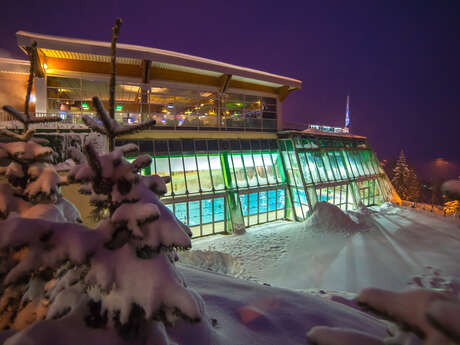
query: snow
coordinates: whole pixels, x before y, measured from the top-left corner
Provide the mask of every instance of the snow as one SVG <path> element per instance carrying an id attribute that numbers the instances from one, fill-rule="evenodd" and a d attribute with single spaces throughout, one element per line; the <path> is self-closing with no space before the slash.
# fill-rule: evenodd
<path id="1" fill-rule="evenodd" d="M 20 142 L 0 143 L 0 151 L 4 151 L 10 158 L 16 161 L 21 161 L 46 160 L 48 159 L 52 152 L 51 148 L 43 146 L 32 141 L 26 142 Z"/>
<path id="2" fill-rule="evenodd" d="M 191 320 L 200 320 L 201 316 L 199 305 L 195 300 L 196 296 L 192 296 L 188 290 L 183 287 L 179 278 L 172 265 L 165 255 L 156 255 L 152 260 L 147 260 L 138 258 L 134 249 L 127 244 L 119 250 L 99 250 L 91 260 L 91 267 L 85 279 L 89 285 L 96 284 L 101 288 L 101 295 L 105 295 L 103 291 L 109 291 L 102 300 L 103 308 L 109 311 L 112 316 L 115 311 L 120 311 L 120 323 L 127 323 L 133 304 L 142 306 L 148 319 L 155 315 L 160 309 L 164 312 L 168 321 L 172 322 L 178 317 L 174 316 L 179 312 Z M 98 300 L 95 294 L 92 299 Z"/>
<path id="3" fill-rule="evenodd" d="M 314 230 L 322 232 L 327 231 L 348 233 L 352 233 L 356 231 L 359 231 L 360 227 L 359 223 L 354 222 L 349 215 L 345 213 L 337 206 L 326 202 L 318 202 L 314 207 L 312 214 L 304 223 L 305 226 Z"/>
<path id="4" fill-rule="evenodd" d="M 456 302 L 441 300 L 436 300 L 427 308 L 426 312 L 426 316 L 433 326 L 438 329 L 443 331 L 454 339 L 459 343 L 460 341 L 460 326 L 459 322 L 460 318 L 460 304 L 457 300 Z"/>
<path id="5" fill-rule="evenodd" d="M 446 192 L 452 195 L 457 198 L 460 198 L 460 179 L 456 179 L 458 180 L 449 180 L 443 183 L 442 188 L 441 186 L 442 191 L 446 193 Z"/>
<path id="6" fill-rule="evenodd" d="M 148 222 L 151 222 L 159 217 L 159 211 L 157 206 L 153 204 L 149 203 L 125 203 L 118 207 L 115 211 L 111 217 L 111 221 L 116 227 L 119 224 L 126 224 L 126 227 L 131 231 L 134 236 L 138 237 L 143 238 L 144 235 L 141 229 L 140 225 L 143 225 Z M 158 247 L 158 243 L 156 247 Z"/>
<path id="7" fill-rule="evenodd" d="M 421 211 L 385 204 L 380 207 L 375 207 L 345 214 L 355 222 L 353 224 L 345 216 L 338 216 L 335 208 L 325 208 L 316 214 L 326 222 L 336 226 L 334 231 L 328 231 L 316 226 L 314 221 L 307 221 L 303 223 L 279 222 L 265 224 L 249 228 L 244 235 L 219 235 L 193 240 L 193 250 L 185 255 L 179 253 L 182 263 L 193 264 L 200 260 L 200 268 L 225 272 L 234 276 L 280 287 L 295 289 L 318 289 L 354 292 L 358 293 L 361 289 L 372 286 L 398 291 L 411 287 L 421 287 L 433 289 L 444 289 L 456 295 L 460 293 L 460 267 L 456 259 L 460 250 L 460 221 Z M 228 254 L 232 259 L 221 260 L 216 252 Z M 339 228 L 339 224 L 344 224 L 349 227 Z M 225 264 L 229 264 L 228 268 L 221 268 Z M 192 259 L 195 254 L 200 259 Z"/>
<path id="8" fill-rule="evenodd" d="M 40 219 L 10 218 L 2 222 L 2 230 L 0 233 L 0 248 L 18 248 L 28 245 L 28 250 L 26 256 L 10 270 L 4 279 L 4 283 L 8 284 L 23 276 L 28 275 L 39 269 L 52 268 L 68 259 L 75 263 L 84 263 L 87 259 L 89 254 L 94 251 L 96 247 L 100 246 L 104 238 L 101 233 L 90 230 L 83 226 L 75 224 L 65 223 L 56 223 Z"/>
<path id="9" fill-rule="evenodd" d="M 378 338 L 363 332 L 348 329 L 340 328 L 339 327 L 335 328 L 320 326 L 316 326 L 307 334 L 307 338 L 311 344 L 316 345 L 344 345 L 348 344 L 353 345 L 385 345 L 383 341 Z"/>
<path id="10" fill-rule="evenodd" d="M 433 343 L 437 344 L 434 340 L 438 341 L 439 344 L 448 344 L 448 339 L 434 328 L 426 317 L 426 311 L 434 301 L 442 300 L 451 303 L 458 303 L 456 298 L 443 293 L 421 289 L 413 290 L 401 293 L 397 293 L 375 288 L 369 288 L 361 291 L 357 299 L 358 304 L 371 308 L 381 314 L 385 315 L 398 322 L 404 323 L 405 327 L 410 329 L 428 339 L 432 339 Z"/>

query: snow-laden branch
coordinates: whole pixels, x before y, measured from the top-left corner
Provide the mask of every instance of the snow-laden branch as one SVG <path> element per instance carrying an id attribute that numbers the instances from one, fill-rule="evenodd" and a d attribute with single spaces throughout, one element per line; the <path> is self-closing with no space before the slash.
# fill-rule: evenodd
<path id="1" fill-rule="evenodd" d="M 22 113 L 11 106 L 3 106 L 3 109 L 24 125 L 24 129 L 27 131 L 29 124 L 46 123 L 53 122 L 57 122 L 61 121 L 61 118 L 57 116 L 42 116 L 38 117 L 34 116 L 31 116 L 27 114 L 22 114 Z"/>
<path id="2" fill-rule="evenodd" d="M 99 133 L 107 136 L 109 140 L 109 151 L 112 151 L 114 148 L 114 144 L 115 138 L 122 135 L 134 133 L 141 130 L 152 128 L 155 124 L 155 120 L 151 120 L 138 124 L 134 125 L 130 125 L 124 126 L 120 124 L 113 118 L 108 114 L 99 98 L 97 97 L 93 97 L 93 104 L 96 109 L 97 116 L 101 122 L 100 123 L 86 114 L 83 118 L 83 120 L 88 127 Z"/>
<path id="3" fill-rule="evenodd" d="M 67 223 L 58 223 L 40 219 L 10 218 L 0 223 L 1 228 L 0 235 L 0 249 L 26 247 L 27 249 L 25 257 L 15 265 L 13 269 L 9 271 L 4 280 L 4 284 L 9 284 L 40 269 L 53 268 L 68 260 L 75 264 L 82 264 L 88 261 L 89 257 L 101 246 L 105 239 L 102 233 L 89 229 L 82 225 Z"/>

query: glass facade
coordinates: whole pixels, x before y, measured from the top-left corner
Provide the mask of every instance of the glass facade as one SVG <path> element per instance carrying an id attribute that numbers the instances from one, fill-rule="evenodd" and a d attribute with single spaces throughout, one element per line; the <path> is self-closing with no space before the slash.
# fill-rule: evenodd
<path id="1" fill-rule="evenodd" d="M 198 90 L 175 87 L 154 86 L 131 82 L 119 82 L 116 86 L 116 107 L 115 120 L 125 124 L 135 124 L 147 119 L 156 119 L 156 127 L 188 129 L 195 128 L 243 129 L 254 129 L 268 131 L 277 131 L 277 103 L 276 98 L 242 94 L 228 93 L 220 94 L 212 88 Z M 95 111 L 92 104 L 92 96 L 98 96 L 108 110 L 109 90 L 109 80 L 93 80 L 55 76 L 47 76 L 47 108 L 49 113 L 58 114 L 63 120 L 73 123 L 79 123 L 83 114 L 94 115 Z"/>
<path id="2" fill-rule="evenodd" d="M 350 210 L 360 205 L 370 206 L 382 203 L 388 199 L 388 181 L 375 155 L 366 142 L 358 138 L 330 137 L 279 133 L 279 139 L 218 139 L 118 140 L 117 145 L 134 142 L 139 146 L 141 152 L 152 156 L 151 166 L 143 170 L 142 174 L 154 174 L 171 177 L 171 182 L 167 184 L 168 191 L 163 200 L 167 206 L 179 219 L 190 227 L 194 237 L 226 232 L 281 219 L 306 219 L 317 202 L 328 202 L 336 205 L 343 210 Z"/>
<path id="3" fill-rule="evenodd" d="M 163 200 L 175 216 L 191 228 L 194 238 L 232 230 L 237 225 L 248 226 L 286 218 L 286 188 L 281 161 L 276 140 L 242 140 L 182 139 L 180 140 L 144 140 L 134 141 L 139 147 L 141 152 L 150 154 L 152 158 L 151 166 L 143 170 L 142 174 L 154 174 L 171 177 L 171 182 L 167 184 L 168 191 Z M 118 140 L 116 145 L 121 145 L 131 141 Z"/>
<path id="4" fill-rule="evenodd" d="M 287 181 L 293 202 L 293 210 L 297 219 L 304 219 L 308 217 L 309 212 L 316 202 L 328 202 L 336 205 L 344 210 L 349 210 L 360 204 L 369 206 L 383 203 L 386 199 L 382 192 L 388 190 L 387 181 L 377 158 L 364 139 L 348 136 L 326 136 L 291 133 L 285 135 L 281 134 L 279 140 L 281 153 L 286 171 Z"/>

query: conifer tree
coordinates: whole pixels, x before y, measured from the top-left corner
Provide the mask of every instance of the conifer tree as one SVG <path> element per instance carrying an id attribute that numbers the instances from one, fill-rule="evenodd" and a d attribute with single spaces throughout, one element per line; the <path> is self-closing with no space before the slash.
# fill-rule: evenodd
<path id="1" fill-rule="evenodd" d="M 420 201 L 421 197 L 421 183 L 414 169 L 409 169 L 408 185 L 407 192 L 407 200 L 414 201 Z"/>
<path id="2" fill-rule="evenodd" d="M 82 225 L 62 222 L 42 217 L 7 217 L 0 225 L 0 291 L 8 291 L 0 308 L 11 311 L 11 294 L 19 284 L 26 282 L 27 288 L 14 296 L 17 304 L 44 299 L 48 302 L 30 322 L 39 320 L 7 340 L 8 345 L 65 343 L 69 345 L 91 344 L 112 345 L 168 345 L 177 344 L 169 339 L 165 328 L 179 322 L 201 323 L 197 330 L 205 333 L 211 344 L 219 344 L 210 333 L 212 325 L 205 317 L 204 304 L 200 296 L 188 287 L 175 267 L 177 249 L 191 248 L 191 233 L 158 198 L 166 192 L 166 179 L 158 176 L 140 176 L 139 171 L 152 163 L 149 155 L 140 155 L 131 163 L 124 159 L 124 154 L 138 149 L 135 144 L 113 148 L 117 136 L 153 126 L 154 121 L 136 126 L 120 126 L 107 112 L 99 99 L 94 96 L 93 101 L 101 124 L 90 117 L 85 117 L 85 121 L 90 128 L 107 136 L 111 143 L 109 153 L 99 155 L 90 140 L 84 144 L 84 155 L 78 155 L 78 163 L 67 175 L 67 183 L 84 183 L 83 189 L 90 194 L 93 201 L 108 209 L 107 215 L 93 231 Z M 17 184 L 26 192 L 29 186 L 41 179 L 23 181 L 20 174 L 10 181 Z M 30 154 L 16 150 L 9 155 L 14 158 L 29 158 Z M 44 188 L 34 188 L 40 196 Z M 28 325 L 24 322 L 15 329 L 20 329 Z M 44 156 L 39 150 L 38 159 Z M 19 118 L 28 119 L 27 114 Z M 48 191 L 45 196 L 54 194 Z"/>
<path id="3" fill-rule="evenodd" d="M 403 150 L 401 150 L 399 158 L 393 170 L 393 176 L 391 180 L 392 183 L 400 197 L 404 200 L 408 200 L 409 188 L 408 182 L 410 178 L 410 171 L 408 166 L 406 160 Z"/>

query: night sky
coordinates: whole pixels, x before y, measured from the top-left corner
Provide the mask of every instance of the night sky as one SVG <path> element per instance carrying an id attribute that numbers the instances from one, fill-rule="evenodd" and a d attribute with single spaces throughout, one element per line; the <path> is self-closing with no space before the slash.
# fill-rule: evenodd
<path id="1" fill-rule="evenodd" d="M 257 69 L 302 80 L 303 88 L 292 93 L 285 102 L 283 109 L 286 120 L 298 123 L 313 123 L 343 126 L 347 91 L 351 91 L 351 129 L 353 133 L 366 136 L 380 159 L 396 159 L 401 149 L 405 151 L 409 164 L 415 165 L 420 171 L 437 158 L 442 158 L 442 165 L 453 174 L 460 174 L 460 40 L 460 1 L 450 1 L 210 1 L 29 1 L 7 0 L 2 6 L 0 17 L 0 56 L 26 58 L 17 47 L 15 33 L 18 29 L 47 34 L 107 41 L 111 40 L 111 27 L 116 17 L 122 17 L 123 23 L 119 41 L 181 52 Z"/>

